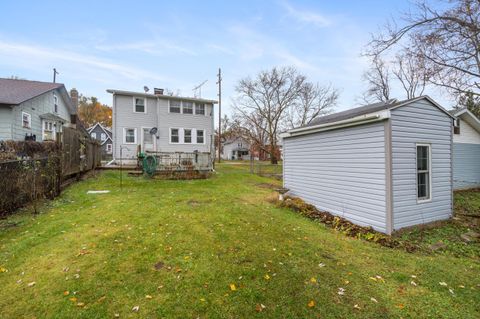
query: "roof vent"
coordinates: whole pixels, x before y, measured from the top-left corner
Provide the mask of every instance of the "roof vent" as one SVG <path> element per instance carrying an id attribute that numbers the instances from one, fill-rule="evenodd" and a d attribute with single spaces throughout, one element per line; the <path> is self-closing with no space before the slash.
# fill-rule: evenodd
<path id="1" fill-rule="evenodd" d="M 163 95 L 164 93 L 164 89 L 160 88 L 154 88 L 154 94 L 157 95 Z"/>

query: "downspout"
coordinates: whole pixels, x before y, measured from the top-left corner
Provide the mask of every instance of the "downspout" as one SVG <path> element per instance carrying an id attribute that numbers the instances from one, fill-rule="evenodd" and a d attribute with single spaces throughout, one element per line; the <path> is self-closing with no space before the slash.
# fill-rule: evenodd
<path id="1" fill-rule="evenodd" d="M 393 206 L 393 187 L 392 160 L 392 128 L 391 117 L 385 121 L 384 125 L 385 145 L 385 183 L 386 195 L 385 199 L 386 209 L 386 234 L 391 235 L 394 229 Z"/>

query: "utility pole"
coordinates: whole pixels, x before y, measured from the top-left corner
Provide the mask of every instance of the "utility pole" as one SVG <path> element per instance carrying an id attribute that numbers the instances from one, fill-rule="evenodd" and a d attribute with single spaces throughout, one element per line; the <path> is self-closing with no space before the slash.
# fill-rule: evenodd
<path id="1" fill-rule="evenodd" d="M 218 163 L 220 163 L 221 159 L 220 155 L 221 153 L 221 85 L 222 79 L 221 72 L 221 68 L 219 68 L 217 76 L 218 76 L 217 84 L 218 84 L 219 112 L 218 132 Z"/>
<path id="2" fill-rule="evenodd" d="M 56 83 L 56 75 L 60 73 L 58 72 L 57 72 L 56 68 L 53 68 L 53 83 Z"/>

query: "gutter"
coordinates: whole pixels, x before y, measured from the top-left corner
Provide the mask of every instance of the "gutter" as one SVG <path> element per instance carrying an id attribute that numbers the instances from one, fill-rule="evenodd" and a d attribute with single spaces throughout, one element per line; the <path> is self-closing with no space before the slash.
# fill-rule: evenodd
<path id="1" fill-rule="evenodd" d="M 347 119 L 334 122 L 321 124 L 312 126 L 302 127 L 295 129 L 293 129 L 285 133 L 281 134 L 280 138 L 285 138 L 303 135 L 343 128 L 354 126 L 381 121 L 388 119 L 391 117 L 389 109 L 384 111 L 373 113 L 363 115 Z"/>

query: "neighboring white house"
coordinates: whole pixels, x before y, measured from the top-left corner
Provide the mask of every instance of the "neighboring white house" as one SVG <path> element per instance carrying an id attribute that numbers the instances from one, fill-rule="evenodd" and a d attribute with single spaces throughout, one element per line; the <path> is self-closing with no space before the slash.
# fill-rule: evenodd
<path id="1" fill-rule="evenodd" d="M 205 99 L 164 95 L 162 89 L 155 89 L 156 94 L 150 94 L 142 92 L 135 92 L 110 89 L 106 91 L 113 94 L 112 125 L 113 143 L 113 153 L 114 159 L 136 160 L 139 146 L 143 152 L 207 152 L 213 154 L 214 114 L 214 105 L 217 101 Z"/>
<path id="2" fill-rule="evenodd" d="M 221 155 L 222 159 L 227 160 L 246 160 L 250 159 L 250 145 L 248 141 L 241 137 L 235 137 L 230 139 L 229 139 L 223 143 Z"/>
<path id="3" fill-rule="evenodd" d="M 10 79 L 0 79 L 0 140 L 24 140 L 26 139 L 39 141 L 52 140 L 56 139 L 56 133 L 62 131 L 62 126 L 68 125 L 71 121 L 71 116 L 76 114 L 76 99 L 79 93 L 73 88 L 71 94 L 75 93 L 75 101 L 72 101 L 63 84 L 57 83 Z"/>
<path id="4" fill-rule="evenodd" d="M 377 103 L 322 117 L 313 121 L 309 125 L 291 130 L 283 136 L 284 176 L 284 187 L 290 190 L 289 194 L 300 197 L 320 209 L 345 218 L 359 225 L 370 226 L 379 231 L 389 234 L 404 227 L 450 218 L 452 214 L 452 135 L 454 117 L 429 97 L 425 96 L 399 102 L 392 100 L 386 103 Z"/>
<path id="5" fill-rule="evenodd" d="M 450 111 L 456 118 L 453 139 L 453 175 L 454 189 L 460 189 L 480 187 L 480 120 L 466 108 Z"/>

